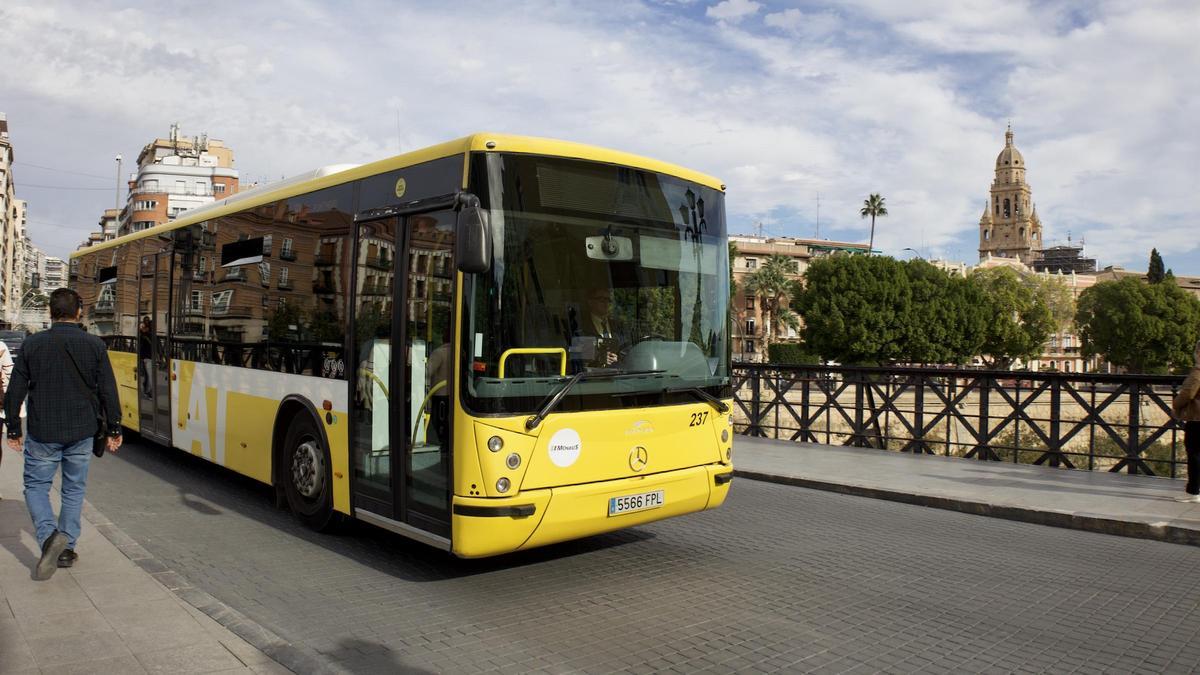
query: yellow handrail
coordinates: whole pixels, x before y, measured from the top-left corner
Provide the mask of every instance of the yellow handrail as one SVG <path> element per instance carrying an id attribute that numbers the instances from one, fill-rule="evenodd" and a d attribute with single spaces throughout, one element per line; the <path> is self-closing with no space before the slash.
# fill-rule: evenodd
<path id="1" fill-rule="evenodd" d="M 434 385 L 425 397 L 417 411 L 424 411 L 430 400 L 434 394 L 446 386 L 447 380 L 441 380 Z M 410 448 L 415 447 L 415 440 L 421 424 L 414 424 Z M 427 438 L 428 418 L 428 414 L 422 413 L 421 421 L 425 423 Z"/>
<path id="2" fill-rule="evenodd" d="M 568 356 L 566 348 L 512 348 L 503 352 L 500 358 L 498 378 L 503 379 L 505 375 L 505 364 L 508 357 L 515 354 L 543 354 L 552 355 L 557 354 L 561 356 L 561 361 L 560 374 L 565 377 Z"/>
<path id="3" fill-rule="evenodd" d="M 386 384 L 372 371 L 365 368 L 359 368 L 359 374 L 369 376 L 381 389 L 386 399 L 389 398 L 389 392 Z"/>

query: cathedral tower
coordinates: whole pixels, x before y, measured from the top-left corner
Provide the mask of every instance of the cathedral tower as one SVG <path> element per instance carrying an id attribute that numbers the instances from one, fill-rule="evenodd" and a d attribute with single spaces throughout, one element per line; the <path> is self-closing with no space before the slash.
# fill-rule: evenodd
<path id="1" fill-rule="evenodd" d="M 1025 159 L 1013 144 L 1013 134 L 1010 124 L 1005 135 L 1005 146 L 996 159 L 995 178 L 991 186 L 989 202 L 985 206 L 980 222 L 979 254 L 981 261 L 989 256 L 1015 258 L 1030 265 L 1038 256 L 1042 248 L 1042 227 L 1031 198 L 1031 188 L 1025 179 Z"/>

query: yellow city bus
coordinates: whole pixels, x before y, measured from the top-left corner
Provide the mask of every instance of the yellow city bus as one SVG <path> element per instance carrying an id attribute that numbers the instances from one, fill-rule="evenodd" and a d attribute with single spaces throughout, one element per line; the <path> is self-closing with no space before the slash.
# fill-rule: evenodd
<path id="1" fill-rule="evenodd" d="M 610 531 L 721 505 L 731 481 L 729 290 L 723 185 L 711 177 L 663 162 L 575 143 L 495 134 L 476 135 L 361 166 L 330 168 L 245 192 L 181 214 L 176 220 L 80 250 L 71 256 L 69 278 L 86 303 L 86 329 L 106 339 L 121 394 L 123 424 L 146 439 L 177 448 L 273 486 L 303 523 L 321 530 L 346 517 L 356 518 L 466 557 L 488 556 Z M 170 196 L 170 189 L 134 186 L 143 195 Z"/>

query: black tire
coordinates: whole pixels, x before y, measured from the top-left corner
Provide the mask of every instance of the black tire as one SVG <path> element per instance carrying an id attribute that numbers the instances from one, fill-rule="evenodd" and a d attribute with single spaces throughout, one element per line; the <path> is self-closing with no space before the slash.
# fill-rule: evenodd
<path id="1" fill-rule="evenodd" d="M 332 475 L 329 452 L 315 423 L 309 414 L 299 413 L 292 421 L 286 433 L 281 460 L 282 470 L 279 475 L 290 509 L 303 524 L 316 531 L 330 531 L 340 522 L 332 504 Z"/>

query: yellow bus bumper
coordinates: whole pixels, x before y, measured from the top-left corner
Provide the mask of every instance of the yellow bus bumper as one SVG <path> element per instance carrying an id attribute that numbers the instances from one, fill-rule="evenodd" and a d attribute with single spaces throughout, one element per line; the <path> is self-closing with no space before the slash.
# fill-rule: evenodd
<path id="1" fill-rule="evenodd" d="M 731 464 L 712 464 L 656 474 L 574 486 L 525 491 L 511 497 L 498 499 L 454 496 L 452 511 L 452 550 L 458 556 L 466 558 L 482 557 L 531 548 L 627 528 L 671 517 L 717 507 L 723 503 L 729 491 L 733 469 Z M 609 498 L 655 491 L 663 490 L 663 507 L 613 516 L 608 515 Z"/>

